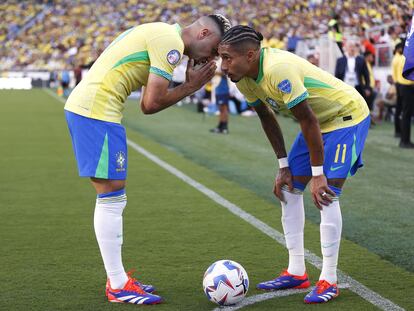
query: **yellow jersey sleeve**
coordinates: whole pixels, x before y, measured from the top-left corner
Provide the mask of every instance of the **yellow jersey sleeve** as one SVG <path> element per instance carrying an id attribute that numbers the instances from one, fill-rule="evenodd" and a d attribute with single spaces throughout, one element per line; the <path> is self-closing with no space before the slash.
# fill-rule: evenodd
<path id="1" fill-rule="evenodd" d="M 310 96 L 307 90 L 304 85 L 304 77 L 302 71 L 297 67 L 290 64 L 279 64 L 269 68 L 270 80 L 271 83 L 274 88 L 281 96 L 283 102 L 289 110 Z"/>
<path id="2" fill-rule="evenodd" d="M 181 61 L 182 55 L 184 48 L 183 43 L 179 36 L 166 35 L 162 35 L 152 39 L 148 41 L 147 45 L 150 62 L 150 68 L 149 72 L 156 74 L 165 78 L 170 81 L 172 79 L 172 75 L 173 71 L 177 64 Z"/>
<path id="3" fill-rule="evenodd" d="M 395 55 L 392 60 L 391 66 L 392 72 L 392 77 L 394 81 L 394 83 L 398 83 L 398 77 L 397 70 L 398 72 L 397 63 L 398 62 L 397 59 L 398 55 Z"/>
<path id="4" fill-rule="evenodd" d="M 244 96 L 246 99 L 247 104 L 252 107 L 258 106 L 261 102 L 261 101 L 250 89 L 247 85 L 245 79 L 243 79 L 236 83 L 236 85 L 239 90 Z"/>

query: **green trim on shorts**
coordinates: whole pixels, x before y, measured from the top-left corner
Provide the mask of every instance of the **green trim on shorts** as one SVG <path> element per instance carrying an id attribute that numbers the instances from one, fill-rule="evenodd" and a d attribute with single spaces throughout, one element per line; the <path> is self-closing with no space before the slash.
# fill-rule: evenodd
<path id="1" fill-rule="evenodd" d="M 358 158 L 358 156 L 356 150 L 356 136 L 354 133 L 354 142 L 352 146 L 352 154 L 351 161 L 350 172 L 349 170 L 348 175 L 347 177 L 353 176 L 351 174 L 351 170 L 353 166 L 356 162 Z"/>
<path id="2" fill-rule="evenodd" d="M 109 163 L 109 158 L 108 141 L 108 137 L 107 133 L 106 133 L 103 146 L 102 147 L 101 153 L 97 168 L 96 167 L 95 177 L 98 178 L 108 179 Z"/>

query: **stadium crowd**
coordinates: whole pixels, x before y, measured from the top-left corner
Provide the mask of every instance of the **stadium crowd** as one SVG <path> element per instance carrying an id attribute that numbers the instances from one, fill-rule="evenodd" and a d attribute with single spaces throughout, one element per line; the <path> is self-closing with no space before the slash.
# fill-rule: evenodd
<path id="1" fill-rule="evenodd" d="M 22 1 L 12 0 L 0 4 L 0 70 L 62 70 L 66 68 L 91 63 L 119 33 L 137 24 L 158 21 L 174 23 L 188 24 L 199 16 L 216 12 L 229 16 L 234 24 L 248 24 L 260 30 L 266 39 L 264 45 L 290 50 L 294 50 L 298 40 L 317 37 L 328 32 L 330 20 L 334 14 L 340 12 L 339 23 L 343 32 L 351 36 L 360 35 L 365 31 L 383 25 L 393 25 L 389 32 L 371 39 L 377 42 L 382 38 L 396 40 L 400 34 L 404 32 L 405 15 L 412 10 L 412 1 L 402 0 L 380 1 L 372 0 L 364 1 L 282 0 L 278 1 L 270 0 L 246 0 L 238 1 L 232 0 L 170 1 L 140 0 L 114 0 L 110 1 L 90 0 L 86 1 L 54 0 Z M 42 14 L 41 18 L 35 19 L 38 14 Z M 24 27 L 30 23 L 30 27 Z"/>
<path id="2" fill-rule="evenodd" d="M 169 0 L 113 0 L 109 1 L 93 0 L 48 0 L 26 1 L 10 0 L 0 4 L 0 71 L 27 70 L 43 70 L 51 72 L 51 81 L 56 80 L 56 72 L 60 72 L 60 79 L 63 90 L 62 95 L 69 93 L 69 71 L 73 71 L 77 85 L 81 78 L 81 67 L 88 68 L 118 34 L 138 24 L 158 21 L 188 25 L 198 17 L 213 13 L 220 13 L 230 18 L 233 24 L 246 24 L 260 31 L 264 36 L 263 46 L 268 46 L 295 52 L 299 41 L 317 39 L 326 34 L 337 44 L 344 57 L 339 57 L 334 71 L 337 77 L 355 86 L 366 100 L 371 111 L 376 111 L 377 121 L 387 118 L 393 118 L 395 123 L 395 135 L 400 136 L 400 116 L 402 99 L 394 89 L 400 90 L 398 85 L 403 84 L 396 77 L 394 68 L 395 58 L 388 79 L 384 80 L 374 76 L 373 68 L 375 64 L 391 66 L 391 53 L 401 45 L 410 24 L 414 4 L 412 0 L 369 1 L 281 0 L 218 0 Z M 237 105 L 237 112 L 242 112 L 248 107 L 240 108 L 243 100 L 229 81 L 229 86 L 224 89 Z M 220 83 L 207 86 L 202 97 L 215 104 L 215 90 Z M 319 64 L 317 48 L 314 53 L 306 55 L 309 61 L 315 65 Z M 347 70 L 350 60 L 355 66 L 355 72 Z M 173 83 L 182 83 L 179 79 Z"/>
<path id="3" fill-rule="evenodd" d="M 21 2 L 15 1 L 11 2 L 9 1 L 5 1 L 0 4 L 0 42 L 4 42 L 10 38 L 13 34 L 19 31 L 23 26 L 44 9 L 44 5 L 41 3 L 34 3 L 27 1 Z"/>

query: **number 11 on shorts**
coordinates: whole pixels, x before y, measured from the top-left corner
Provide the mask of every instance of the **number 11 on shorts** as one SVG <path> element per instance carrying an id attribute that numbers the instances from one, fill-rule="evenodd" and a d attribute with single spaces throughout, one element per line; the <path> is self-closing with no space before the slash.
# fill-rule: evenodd
<path id="1" fill-rule="evenodd" d="M 339 156 L 341 148 L 341 144 L 337 144 L 337 146 L 336 150 L 334 163 L 338 163 L 339 159 Z M 342 144 L 342 150 L 341 163 L 345 163 L 345 158 L 347 146 L 346 144 Z"/>

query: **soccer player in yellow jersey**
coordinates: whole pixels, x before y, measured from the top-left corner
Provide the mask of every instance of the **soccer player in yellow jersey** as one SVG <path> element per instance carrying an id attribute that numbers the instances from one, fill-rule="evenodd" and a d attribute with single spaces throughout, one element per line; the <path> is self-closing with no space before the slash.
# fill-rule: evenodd
<path id="1" fill-rule="evenodd" d="M 189 26 L 182 28 L 177 24 L 155 23 L 142 24 L 127 30 L 115 39 L 98 58 L 84 79 L 78 84 L 69 97 L 65 106 L 65 112 L 80 176 L 90 178 L 97 194 L 94 218 L 94 228 L 108 278 L 106 292 L 109 301 L 137 304 L 156 304 L 162 301 L 160 296 L 152 294 L 154 287 L 150 285 L 144 285 L 125 273 L 121 258 L 122 236 L 122 214 L 127 202 L 125 187 L 127 171 L 127 149 L 125 128 L 121 125 L 122 113 L 126 100 L 131 92 L 145 86 L 141 98 L 140 107 L 145 114 L 152 114 L 164 109 L 196 91 L 213 77 L 216 67 L 214 59 L 217 55 L 217 47 L 223 35 L 230 27 L 229 21 L 223 15 L 215 14 L 202 17 Z M 183 54 L 190 58 L 186 74 L 186 81 L 181 85 L 171 89 L 168 88 L 175 67 L 181 60 Z"/>
<path id="2" fill-rule="evenodd" d="M 362 166 L 362 152 L 367 135 L 370 122 L 369 111 L 364 100 L 356 90 L 305 60 L 289 52 L 270 48 L 259 48 L 263 36 L 250 27 L 244 26 L 235 26 L 227 32 L 219 46 L 219 54 L 222 59 L 221 70 L 227 74 L 245 96 L 249 104 L 255 108 L 267 136 L 279 161 L 279 170 L 275 181 L 274 192 L 281 202 L 282 208 L 282 223 L 289 256 L 289 267 L 277 278 L 257 285 L 258 289 L 275 290 L 291 288 L 308 288 L 310 284 L 305 268 L 303 231 L 305 218 L 302 192 L 309 182 L 313 200 L 321 215 L 320 233 L 323 265 L 320 277 L 314 290 L 305 297 L 305 303 L 319 303 L 329 301 L 340 294 L 337 287 L 337 266 L 342 224 L 342 219 L 339 202 L 342 187 L 347 177 L 355 174 L 358 168 Z M 282 133 L 276 119 L 274 111 L 290 114 L 299 121 L 301 129 L 287 157 Z"/>

